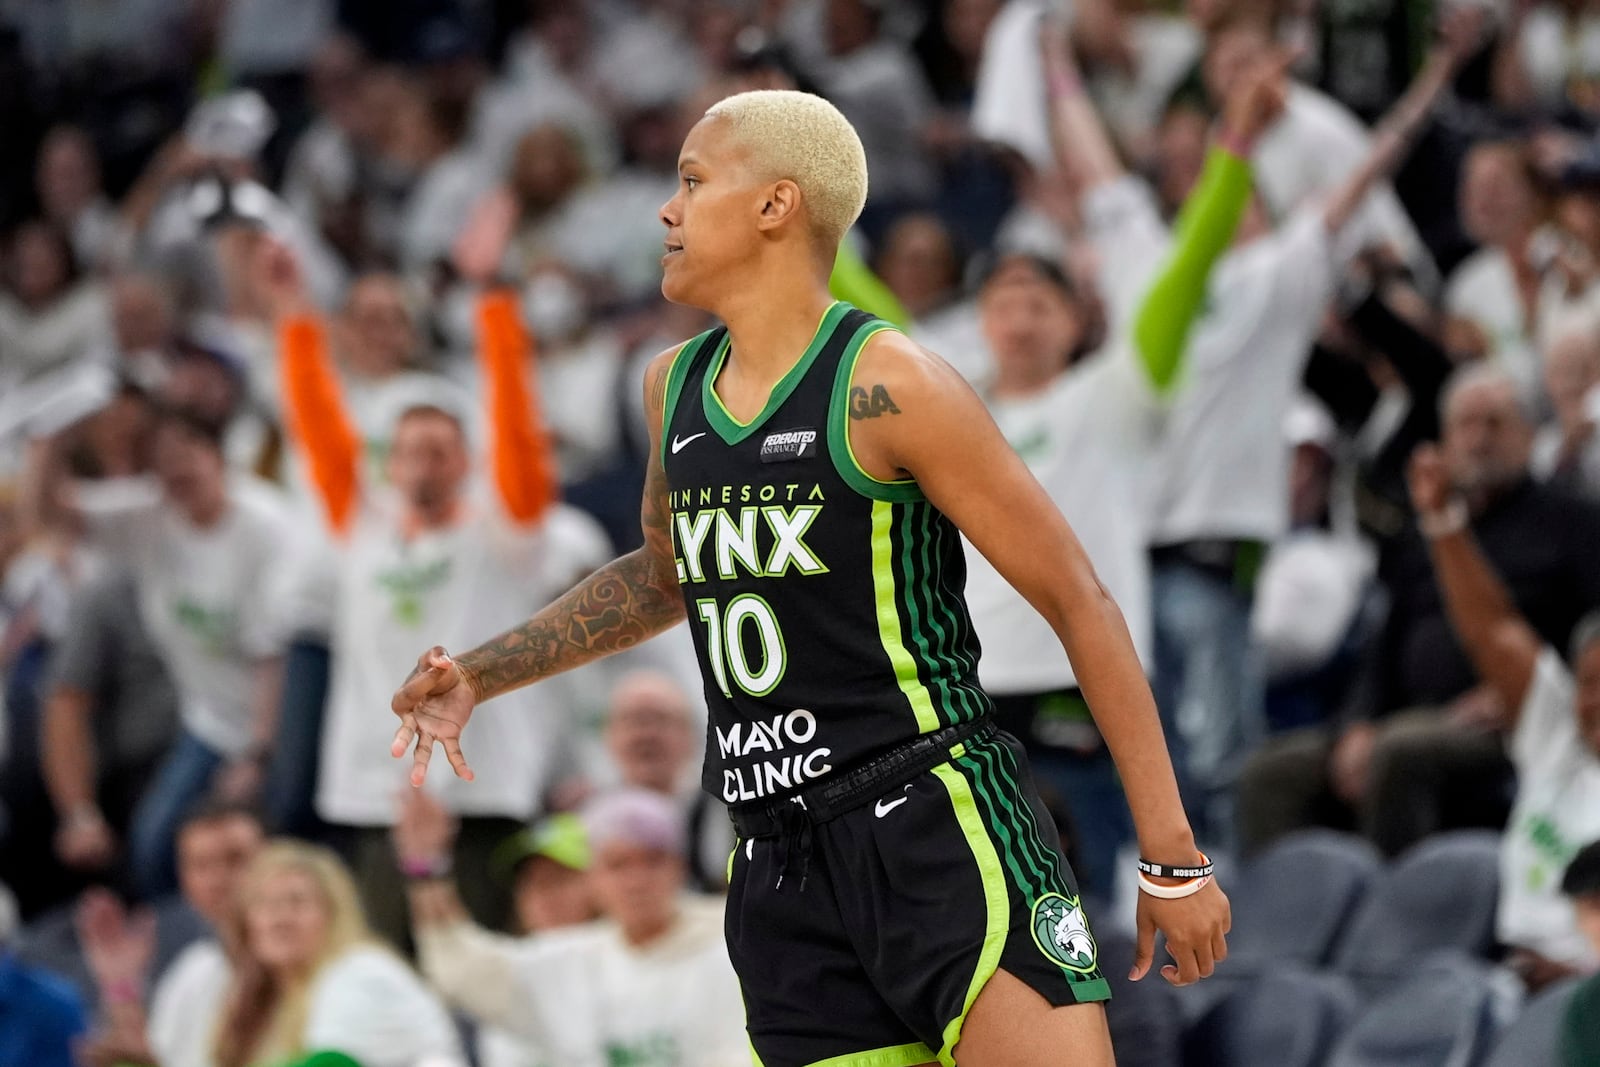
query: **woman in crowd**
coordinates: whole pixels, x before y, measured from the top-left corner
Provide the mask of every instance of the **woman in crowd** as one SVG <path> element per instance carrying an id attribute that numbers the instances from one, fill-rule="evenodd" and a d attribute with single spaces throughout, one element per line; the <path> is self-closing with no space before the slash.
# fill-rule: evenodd
<path id="1" fill-rule="evenodd" d="M 234 975 L 219 1018 L 213 1048 L 212 1067 L 270 1067 L 318 1051 L 344 1052 L 365 1067 L 408 1067 L 433 1057 L 444 1063 L 464 1063 L 455 1029 L 443 1006 L 400 959 L 370 938 L 351 877 L 332 854 L 318 847 L 281 840 L 265 847 L 244 877 L 224 941 L 239 946 Z"/>

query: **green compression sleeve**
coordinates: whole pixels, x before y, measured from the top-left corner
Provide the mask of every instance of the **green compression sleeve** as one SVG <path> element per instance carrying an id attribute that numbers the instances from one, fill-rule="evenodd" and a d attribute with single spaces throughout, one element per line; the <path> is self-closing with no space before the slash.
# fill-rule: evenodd
<path id="1" fill-rule="evenodd" d="M 832 295 L 903 329 L 910 327 L 911 316 L 889 288 L 851 248 L 847 242 L 841 242 L 829 284 Z"/>
<path id="2" fill-rule="evenodd" d="M 1210 272 L 1231 243 L 1250 196 L 1252 183 L 1250 163 L 1221 148 L 1212 148 L 1200 179 L 1186 200 L 1175 226 L 1172 250 L 1134 316 L 1132 329 L 1135 351 L 1159 394 L 1171 392 L 1178 378 L 1190 328 L 1202 308 Z"/>

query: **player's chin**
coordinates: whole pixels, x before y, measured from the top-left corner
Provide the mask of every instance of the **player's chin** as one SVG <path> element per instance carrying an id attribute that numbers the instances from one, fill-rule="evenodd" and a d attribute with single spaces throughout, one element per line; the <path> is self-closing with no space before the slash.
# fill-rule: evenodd
<path id="1" fill-rule="evenodd" d="M 683 263 L 674 261 L 683 254 L 680 252 L 666 262 L 661 285 L 661 291 L 664 298 L 676 304 L 697 306 L 696 293 L 697 289 Z"/>

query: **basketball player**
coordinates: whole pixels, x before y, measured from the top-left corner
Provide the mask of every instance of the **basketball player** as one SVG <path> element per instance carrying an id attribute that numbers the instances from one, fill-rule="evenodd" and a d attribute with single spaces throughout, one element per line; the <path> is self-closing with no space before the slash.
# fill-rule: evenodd
<path id="1" fill-rule="evenodd" d="M 1186 823 L 1152 698 L 1121 617 L 1066 523 L 957 372 L 886 324 L 830 297 L 826 285 L 839 242 L 864 205 L 867 181 L 862 145 L 846 120 L 819 96 L 758 90 L 715 104 L 689 134 L 680 155 L 678 191 L 660 212 L 667 231 L 663 294 L 727 323 L 655 358 L 645 380 L 653 446 L 643 504 L 644 546 L 601 569 L 533 619 L 458 657 L 434 647 L 395 696 L 397 757 L 415 741 L 413 783 L 420 783 L 437 744 L 460 776 L 472 776 L 459 737 L 476 704 L 645 639 L 685 619 L 692 628 L 711 712 L 703 787 L 729 802 L 739 840 L 730 860 L 726 939 L 743 987 L 752 1049 L 764 1067 L 849 1067 L 1106 1065 L 1113 1059 L 1102 1005 L 1109 992 L 1075 886 L 1016 741 L 994 727 L 990 701 L 976 683 L 977 648 L 963 600 L 963 533 L 1058 633 L 1125 784 L 1143 857 L 1135 979 L 1149 971 L 1158 929 L 1173 960 L 1161 973 L 1176 985 L 1206 977 L 1224 956 L 1230 909 Z"/>

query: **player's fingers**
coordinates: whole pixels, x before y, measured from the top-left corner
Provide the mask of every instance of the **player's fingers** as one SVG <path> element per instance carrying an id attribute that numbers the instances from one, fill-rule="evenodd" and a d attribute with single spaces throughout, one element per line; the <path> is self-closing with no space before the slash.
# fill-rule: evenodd
<path id="1" fill-rule="evenodd" d="M 1153 923 L 1142 921 L 1139 924 L 1134 961 L 1129 973 L 1129 980 L 1136 981 L 1142 979 L 1151 967 L 1154 955 L 1154 942 L 1156 929 Z"/>
<path id="2" fill-rule="evenodd" d="M 391 706 L 396 713 L 403 715 L 413 710 L 418 703 L 433 693 L 443 671 L 431 665 L 424 665 L 403 683 L 393 699 Z"/>
<path id="3" fill-rule="evenodd" d="M 454 738 L 443 738 L 442 742 L 447 758 L 457 776 L 465 781 L 472 781 L 475 776 L 468 763 L 461 749 L 459 740 Z"/>
<path id="4" fill-rule="evenodd" d="M 411 782 L 414 787 L 421 787 L 424 783 L 429 762 L 431 758 L 434 740 L 431 736 L 425 733 L 417 733 L 414 757 L 414 762 L 410 777 Z"/>
<path id="5" fill-rule="evenodd" d="M 1161 967 L 1161 975 L 1171 984 L 1177 986 L 1187 986 L 1198 980 L 1199 970 L 1194 953 L 1191 949 L 1174 948 L 1169 941 L 1168 952 L 1175 963 Z"/>
<path id="6" fill-rule="evenodd" d="M 1197 974 L 1199 978 L 1208 978 L 1214 973 L 1215 965 L 1213 950 L 1209 941 L 1201 941 L 1196 943 L 1193 951 L 1197 968 Z"/>
<path id="7" fill-rule="evenodd" d="M 406 712 L 402 717 L 402 721 L 394 736 L 391 746 L 391 755 L 395 758 L 400 758 L 405 755 L 417 733 L 415 715 Z"/>
<path id="8" fill-rule="evenodd" d="M 1220 963 L 1228 957 L 1228 951 L 1225 934 L 1220 929 L 1213 933 L 1211 942 L 1212 954 L 1215 962 Z"/>

